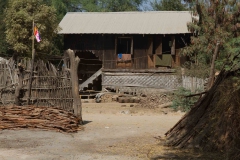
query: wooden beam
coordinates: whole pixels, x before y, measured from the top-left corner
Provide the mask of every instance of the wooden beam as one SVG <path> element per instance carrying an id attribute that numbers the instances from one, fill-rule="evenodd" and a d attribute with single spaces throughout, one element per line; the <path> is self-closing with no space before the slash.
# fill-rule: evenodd
<path id="1" fill-rule="evenodd" d="M 140 73 L 175 73 L 175 69 L 102 69 L 103 72 L 125 72 Z"/>
<path id="2" fill-rule="evenodd" d="M 115 36 L 115 54 L 112 56 L 116 57 L 114 58 L 115 62 L 115 66 L 117 67 L 117 57 L 118 55 L 117 50 L 118 44 L 117 46 L 118 42 L 118 38 L 119 37 Z"/>
<path id="3" fill-rule="evenodd" d="M 131 55 L 133 55 L 133 37 L 131 37 Z"/>
<path id="4" fill-rule="evenodd" d="M 131 68 L 135 67 L 134 66 L 134 60 L 133 57 L 134 59 L 133 54 L 133 35 L 131 38 Z"/>
<path id="5" fill-rule="evenodd" d="M 175 55 L 175 36 L 173 36 L 175 35 L 171 36 L 171 55 Z"/>

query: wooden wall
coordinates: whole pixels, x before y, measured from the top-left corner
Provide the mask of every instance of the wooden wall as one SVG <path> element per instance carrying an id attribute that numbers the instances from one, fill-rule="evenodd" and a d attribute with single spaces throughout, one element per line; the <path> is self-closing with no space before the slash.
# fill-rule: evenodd
<path id="1" fill-rule="evenodd" d="M 94 53 L 99 59 L 102 63 L 102 67 L 105 69 L 115 69 L 120 67 L 124 69 L 124 64 L 117 65 L 117 55 L 115 45 L 116 47 L 116 37 L 124 37 L 124 36 L 133 38 L 133 53 L 131 57 L 132 59 L 131 65 L 126 65 L 125 68 L 139 69 L 147 69 L 156 68 L 154 55 L 172 54 L 172 66 L 179 66 L 183 62 L 179 60 L 182 59 L 179 55 L 180 49 L 190 42 L 190 36 L 181 34 L 175 35 L 120 35 L 110 34 L 106 35 L 94 34 L 85 34 L 81 35 L 77 34 L 70 35 L 64 35 L 64 49 L 69 49 L 78 50 L 86 53 L 83 54 L 89 54 Z M 171 43 L 172 47 L 168 45 Z"/>
<path id="2" fill-rule="evenodd" d="M 148 37 L 141 35 L 137 35 L 133 37 L 134 45 L 133 43 L 134 48 L 133 59 L 133 68 L 136 69 L 146 69 L 148 68 L 148 64 L 147 51 L 149 46 L 148 45 L 148 39 L 147 39 Z"/>
<path id="3" fill-rule="evenodd" d="M 81 34 L 83 35 L 77 34 L 71 34 L 67 35 L 64 35 L 64 50 L 71 49 L 76 50 L 80 50 L 84 51 L 89 50 L 104 50 L 102 49 L 108 46 L 104 46 L 104 39 L 105 37 L 101 35 L 91 34 Z"/>
<path id="4" fill-rule="evenodd" d="M 103 54 L 103 68 L 110 69 L 115 69 L 116 67 L 116 61 L 115 44 L 115 36 L 113 35 L 104 35 L 104 50 L 102 50 Z"/>

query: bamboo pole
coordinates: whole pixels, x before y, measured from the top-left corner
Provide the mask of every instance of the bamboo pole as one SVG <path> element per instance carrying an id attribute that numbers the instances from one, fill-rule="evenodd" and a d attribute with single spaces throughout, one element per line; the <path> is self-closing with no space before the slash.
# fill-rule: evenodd
<path id="1" fill-rule="evenodd" d="M 34 44 L 34 20 L 33 18 L 32 31 L 33 31 L 32 34 L 32 62 L 30 74 L 30 78 L 28 86 L 28 94 L 27 98 L 28 96 L 27 101 L 28 106 L 30 103 L 31 92 L 32 82 L 32 78 L 33 72 L 34 66 L 33 68 L 34 62 L 35 53 Z"/>

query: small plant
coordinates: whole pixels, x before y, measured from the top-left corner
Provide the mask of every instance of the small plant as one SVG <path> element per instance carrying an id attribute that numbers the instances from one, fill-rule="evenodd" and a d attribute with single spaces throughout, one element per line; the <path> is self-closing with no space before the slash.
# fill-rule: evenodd
<path id="1" fill-rule="evenodd" d="M 178 89 L 178 90 L 174 92 L 173 101 L 173 103 L 171 107 L 175 110 L 177 111 L 178 110 L 185 111 L 183 112 L 189 111 L 194 104 L 197 100 L 197 98 L 195 97 L 186 97 L 192 94 L 193 93 L 189 90 L 182 87 L 181 87 L 179 88 Z"/>

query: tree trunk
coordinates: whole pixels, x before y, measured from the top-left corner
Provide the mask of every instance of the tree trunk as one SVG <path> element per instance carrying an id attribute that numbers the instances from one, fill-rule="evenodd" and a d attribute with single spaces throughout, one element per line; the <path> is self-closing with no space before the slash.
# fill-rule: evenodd
<path id="1" fill-rule="evenodd" d="M 79 89 L 78 76 L 77 72 L 80 60 L 79 57 L 75 57 L 75 52 L 72 50 L 68 49 L 65 53 L 65 56 L 68 56 L 70 60 L 70 71 L 72 86 L 73 102 L 73 107 L 74 113 L 79 119 L 79 123 L 82 123 L 82 113 L 81 100 L 79 94 Z"/>
<path id="2" fill-rule="evenodd" d="M 207 86 L 207 90 L 209 90 L 212 86 L 214 81 L 215 71 L 215 61 L 216 61 L 219 50 L 219 44 L 220 46 L 219 42 L 217 42 L 214 52 L 213 56 L 212 57 L 212 61 L 210 71 L 210 73 Z"/>

